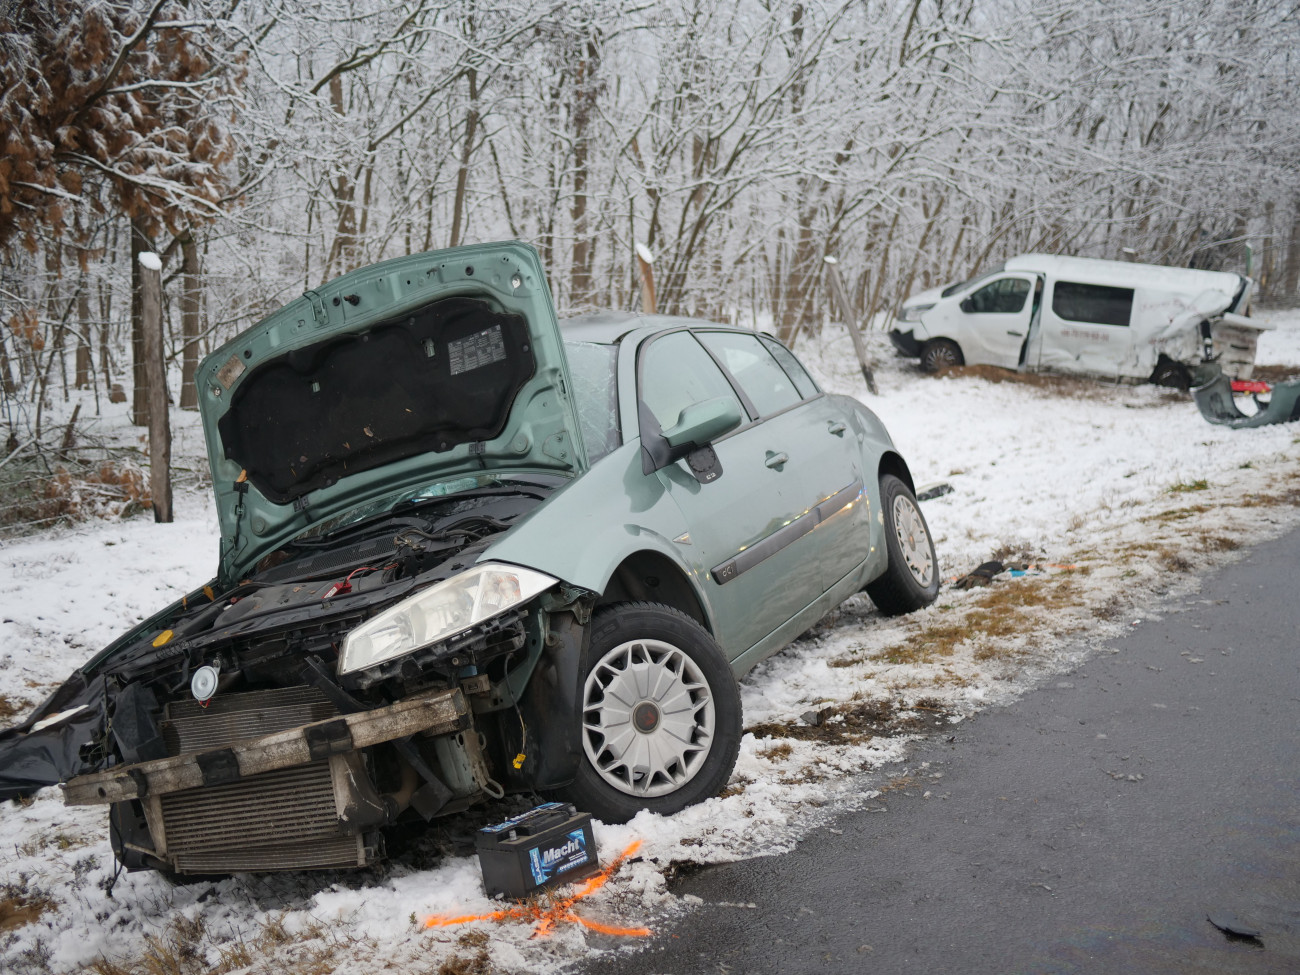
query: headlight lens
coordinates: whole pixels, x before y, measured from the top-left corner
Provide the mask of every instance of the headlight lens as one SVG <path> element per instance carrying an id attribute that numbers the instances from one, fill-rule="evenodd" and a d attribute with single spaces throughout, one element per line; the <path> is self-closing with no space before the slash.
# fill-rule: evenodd
<path id="1" fill-rule="evenodd" d="M 344 674 L 376 665 L 434 644 L 531 599 L 556 584 L 558 580 L 540 572 L 499 563 L 483 563 L 431 587 L 384 611 L 352 630 L 345 638 L 339 664 L 339 673 Z"/>
<path id="2" fill-rule="evenodd" d="M 922 314 L 934 307 L 933 303 L 929 304 L 922 304 L 905 307 L 900 316 L 900 321 L 911 322 L 918 321 Z"/>

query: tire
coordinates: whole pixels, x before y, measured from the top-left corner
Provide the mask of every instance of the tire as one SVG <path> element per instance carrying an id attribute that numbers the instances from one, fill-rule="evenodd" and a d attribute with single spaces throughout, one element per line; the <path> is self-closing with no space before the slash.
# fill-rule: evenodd
<path id="1" fill-rule="evenodd" d="M 928 342 L 923 346 L 920 357 L 920 368 L 927 373 L 935 373 L 948 369 L 964 365 L 964 357 L 960 348 L 955 342 L 947 339 L 935 339 Z"/>
<path id="2" fill-rule="evenodd" d="M 644 808 L 666 816 L 717 794 L 725 787 L 736 762 L 742 730 L 741 707 L 737 683 L 721 648 L 699 624 L 674 608 L 652 603 L 624 603 L 602 609 L 592 619 L 586 672 L 582 675 L 580 729 L 583 752 L 574 782 L 563 791 L 563 798 L 607 823 L 624 823 Z"/>
<path id="3" fill-rule="evenodd" d="M 1192 384 L 1192 374 L 1187 366 L 1161 354 L 1149 382 L 1155 385 L 1184 391 L 1188 391 Z"/>
<path id="4" fill-rule="evenodd" d="M 882 613 L 891 616 L 904 614 L 922 608 L 935 600 L 939 589 L 939 571 L 933 542 L 916 498 L 904 482 L 894 475 L 886 474 L 881 477 L 880 488 L 888 566 L 884 574 L 868 585 L 865 590 Z"/>

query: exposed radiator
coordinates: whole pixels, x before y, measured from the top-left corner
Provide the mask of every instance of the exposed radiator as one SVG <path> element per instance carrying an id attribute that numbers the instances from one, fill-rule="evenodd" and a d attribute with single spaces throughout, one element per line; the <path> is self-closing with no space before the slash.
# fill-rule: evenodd
<path id="1" fill-rule="evenodd" d="M 343 832 L 339 826 L 331 766 L 333 759 L 279 770 L 220 785 L 171 793 L 156 799 L 155 814 L 161 821 L 161 830 L 152 828 L 156 845 L 163 845 L 177 872 L 184 874 L 356 867 L 365 865 L 372 857 L 359 835 Z M 336 716 L 337 710 L 316 688 L 302 687 L 217 695 L 207 709 L 189 700 L 168 705 L 163 724 L 164 738 L 172 755 L 204 751 Z"/>

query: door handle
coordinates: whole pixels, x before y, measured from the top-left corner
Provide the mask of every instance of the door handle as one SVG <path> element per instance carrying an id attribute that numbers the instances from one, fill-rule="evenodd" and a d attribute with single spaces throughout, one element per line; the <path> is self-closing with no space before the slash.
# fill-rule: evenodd
<path id="1" fill-rule="evenodd" d="M 780 470 L 789 460 L 788 454 L 784 453 L 775 453 L 771 451 L 767 451 L 765 465 L 769 468 Z"/>
<path id="2" fill-rule="evenodd" d="M 1023 337 L 1023 332 L 1008 330 L 1006 334 L 1011 336 L 1018 337 Z"/>
<path id="3" fill-rule="evenodd" d="M 842 437 L 846 430 L 846 424 L 841 421 L 833 421 L 828 428 L 830 433 Z"/>

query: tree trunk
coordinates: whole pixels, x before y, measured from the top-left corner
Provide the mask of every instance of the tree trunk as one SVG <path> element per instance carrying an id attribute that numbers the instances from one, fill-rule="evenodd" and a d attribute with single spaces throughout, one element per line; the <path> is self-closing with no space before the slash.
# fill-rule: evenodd
<path id="1" fill-rule="evenodd" d="M 469 90 L 469 104 L 466 112 L 465 133 L 460 162 L 457 174 L 451 231 L 449 246 L 454 247 L 461 243 L 466 206 L 468 175 L 479 118 L 478 104 L 477 71 L 471 67 L 466 73 Z"/>
<path id="2" fill-rule="evenodd" d="M 156 254 L 144 253 L 139 261 L 141 320 L 141 334 L 150 407 L 149 424 L 150 483 L 155 523 L 172 523 L 172 490 L 170 474 L 171 441 L 169 424 L 162 314 L 161 265 Z"/>
<path id="3" fill-rule="evenodd" d="M 595 43 L 587 41 L 586 57 L 575 65 L 574 97 L 572 116 L 573 136 L 573 194 L 571 214 L 574 235 L 570 284 L 570 305 L 579 308 L 591 305 L 593 294 L 593 250 L 588 217 L 588 195 L 590 131 L 595 106 L 599 51 Z"/>
<path id="4" fill-rule="evenodd" d="M 131 323 L 132 373 L 133 392 L 132 397 L 131 422 L 137 426 L 147 426 L 149 422 L 149 404 L 142 322 L 142 267 L 139 259 L 141 254 L 152 250 L 145 228 L 137 220 L 132 220 L 130 235 L 130 255 L 132 279 Z"/>
<path id="5" fill-rule="evenodd" d="M 93 369 L 91 341 L 90 337 L 92 328 L 89 281 L 83 273 L 78 287 L 77 298 L 77 313 L 79 324 L 75 360 L 75 388 L 80 389 L 89 388 Z"/>
<path id="6" fill-rule="evenodd" d="M 1295 297 L 1300 286 L 1300 198 L 1294 202 L 1295 208 L 1290 238 L 1287 243 L 1287 257 L 1284 268 L 1281 290 L 1281 296 L 1289 298 Z"/>
<path id="7" fill-rule="evenodd" d="M 180 302 L 183 345 L 182 364 L 182 383 L 180 397 L 180 408 L 186 410 L 198 409 L 198 399 L 194 379 L 199 361 L 200 309 L 200 262 L 196 243 L 192 234 L 187 232 L 181 242 L 183 263 L 182 292 Z"/>

